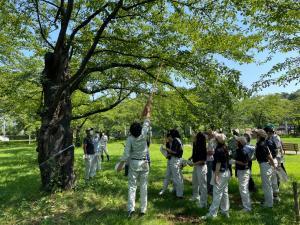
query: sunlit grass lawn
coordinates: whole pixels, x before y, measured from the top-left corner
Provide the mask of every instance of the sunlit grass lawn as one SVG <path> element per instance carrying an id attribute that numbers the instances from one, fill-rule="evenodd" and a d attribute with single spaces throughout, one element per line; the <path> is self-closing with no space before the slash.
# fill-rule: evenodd
<path id="1" fill-rule="evenodd" d="M 288 143 L 295 143 L 299 145 L 300 143 L 300 138 L 282 138 L 282 141 Z"/>
<path id="2" fill-rule="evenodd" d="M 113 168 L 123 151 L 122 143 L 115 143 L 108 146 L 111 156 L 111 161 L 102 163 L 103 171 L 97 174 L 93 181 L 86 185 L 83 178 L 84 171 L 82 155 L 82 149 L 76 149 L 76 159 L 75 166 L 77 178 L 77 183 L 75 191 L 62 192 L 46 195 L 39 191 L 40 181 L 39 172 L 36 161 L 37 156 L 34 145 L 19 144 L 0 147 L 0 224 L 144 224 L 190 224 L 194 223 L 201 224 L 292 224 L 294 219 L 293 206 L 293 198 L 291 184 L 293 180 L 300 180 L 299 164 L 300 156 L 292 155 L 286 156 L 286 167 L 291 178 L 289 182 L 281 186 L 281 203 L 276 205 L 273 209 L 262 209 L 259 204 L 262 197 L 261 185 L 258 166 L 255 161 L 253 172 L 256 183 L 260 189 L 258 193 L 252 195 L 253 205 L 253 212 L 247 215 L 240 212 L 240 200 L 236 178 L 232 178 L 230 182 L 230 219 L 226 219 L 221 216 L 212 221 L 202 221 L 199 217 L 206 214 L 207 210 L 197 208 L 195 204 L 188 200 L 191 196 L 191 167 L 185 167 L 183 171 L 185 181 L 184 200 L 176 200 L 172 194 L 168 192 L 164 197 L 159 197 L 158 193 L 161 188 L 166 166 L 166 161 L 159 151 L 159 145 L 151 145 L 151 157 L 152 161 L 148 189 L 148 198 L 149 202 L 147 215 L 143 218 L 137 217 L 130 220 L 126 219 L 127 189 L 127 180 L 122 173 L 117 174 Z M 191 155 L 191 147 L 185 147 L 184 159 Z M 137 212 L 139 208 L 139 190 L 137 196 Z"/>

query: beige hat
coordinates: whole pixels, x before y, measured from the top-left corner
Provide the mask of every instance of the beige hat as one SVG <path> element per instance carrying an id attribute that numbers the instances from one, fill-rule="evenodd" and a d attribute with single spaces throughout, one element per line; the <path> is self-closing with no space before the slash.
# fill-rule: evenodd
<path id="1" fill-rule="evenodd" d="M 266 138 L 267 137 L 267 133 L 262 129 L 258 129 L 257 131 L 256 129 L 256 133 L 258 137 L 261 137 Z"/>
<path id="2" fill-rule="evenodd" d="M 226 136 L 226 135 L 222 133 L 217 133 L 215 136 L 215 137 L 217 141 L 218 142 L 223 144 L 224 142 L 225 144 Z"/>
<path id="3" fill-rule="evenodd" d="M 238 142 L 243 146 L 245 146 L 247 143 L 247 141 L 245 137 L 243 136 L 239 137 L 237 137 L 235 138 L 237 142 Z"/>

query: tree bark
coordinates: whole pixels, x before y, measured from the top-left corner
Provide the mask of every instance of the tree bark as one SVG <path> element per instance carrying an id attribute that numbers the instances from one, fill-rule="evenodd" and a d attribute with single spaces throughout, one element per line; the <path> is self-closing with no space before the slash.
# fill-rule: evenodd
<path id="1" fill-rule="evenodd" d="M 45 68 L 43 72 L 42 83 L 44 96 L 43 101 L 43 109 L 41 115 L 41 119 L 42 123 L 39 131 L 37 152 L 38 150 L 38 159 L 40 170 L 42 185 L 42 189 L 46 191 L 52 191 L 58 188 L 69 189 L 74 186 L 75 178 L 73 167 L 74 161 L 74 147 L 69 148 L 73 142 L 73 137 L 71 127 L 70 128 L 72 114 L 71 95 L 69 86 L 65 83 L 68 78 L 67 70 L 68 68 L 68 58 L 67 53 L 60 51 L 57 53 L 46 53 L 45 58 Z M 52 156 L 66 148 L 68 148 L 66 151 L 54 157 Z"/>

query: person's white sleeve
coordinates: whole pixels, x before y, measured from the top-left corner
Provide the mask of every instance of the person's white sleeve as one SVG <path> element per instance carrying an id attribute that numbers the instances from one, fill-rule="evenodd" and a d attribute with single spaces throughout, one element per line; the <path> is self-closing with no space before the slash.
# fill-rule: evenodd
<path id="1" fill-rule="evenodd" d="M 143 124 L 142 131 L 142 135 L 145 136 L 146 136 L 149 131 L 150 125 L 150 120 L 149 119 L 145 119 Z"/>
<path id="2" fill-rule="evenodd" d="M 123 155 L 121 159 L 121 161 L 128 161 L 128 160 L 130 156 L 131 144 L 131 140 L 129 136 L 126 141 L 126 143 Z"/>

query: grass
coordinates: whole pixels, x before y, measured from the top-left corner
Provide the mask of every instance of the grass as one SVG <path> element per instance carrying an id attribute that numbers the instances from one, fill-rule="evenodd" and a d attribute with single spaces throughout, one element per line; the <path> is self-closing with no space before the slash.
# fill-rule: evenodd
<path id="1" fill-rule="evenodd" d="M 288 143 L 294 143 L 300 145 L 300 138 L 282 138 L 282 141 Z"/>
<path id="2" fill-rule="evenodd" d="M 254 161 L 254 178 L 260 190 L 252 196 L 253 206 L 253 212 L 247 215 L 240 212 L 240 200 L 236 178 L 231 178 L 229 187 L 231 208 L 229 220 L 221 216 L 214 220 L 206 222 L 201 220 L 200 216 L 205 215 L 208 210 L 198 209 L 194 203 L 188 201 L 192 194 L 191 183 L 192 167 L 185 167 L 183 171 L 185 181 L 184 200 L 177 200 L 169 193 L 159 198 L 158 193 L 162 186 L 166 165 L 166 161 L 159 151 L 159 145 L 155 144 L 151 145 L 151 157 L 152 161 L 148 189 L 148 197 L 149 203 L 146 217 L 137 217 L 130 220 L 126 219 L 127 189 L 127 180 L 122 173 L 116 173 L 113 169 L 123 151 L 122 143 L 113 143 L 108 146 L 111 156 L 111 162 L 103 162 L 103 170 L 96 175 L 95 179 L 86 185 L 83 179 L 84 167 L 82 156 L 82 149 L 76 149 L 76 156 L 75 165 L 77 180 L 76 188 L 72 191 L 59 192 L 49 195 L 39 191 L 40 179 L 37 164 L 35 146 L 30 144 L 0 145 L 0 224 L 102 224 L 181 224 L 281 224 L 294 224 L 293 199 L 291 181 L 300 180 L 299 164 L 300 156 L 296 155 L 286 155 L 286 165 L 290 178 L 289 182 L 281 186 L 281 203 L 277 205 L 271 210 L 262 209 L 258 204 L 263 197 L 261 187 L 258 165 Z M 191 155 L 191 147 L 185 147 L 184 159 Z M 136 211 L 139 207 L 139 192 L 137 192 Z"/>

